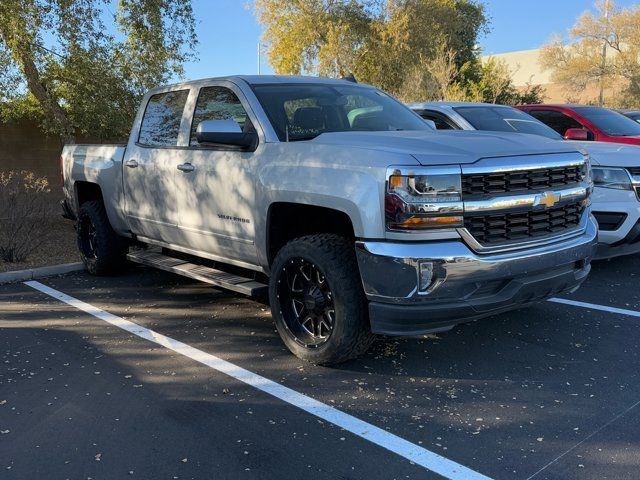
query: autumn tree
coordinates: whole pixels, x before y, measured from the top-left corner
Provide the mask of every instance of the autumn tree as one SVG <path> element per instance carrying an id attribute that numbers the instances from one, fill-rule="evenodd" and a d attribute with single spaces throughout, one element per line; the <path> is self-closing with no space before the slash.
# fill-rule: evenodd
<path id="1" fill-rule="evenodd" d="M 581 91 L 590 85 L 602 88 L 606 91 L 617 88 L 622 90 L 619 98 L 603 97 L 605 104 L 623 106 L 638 106 L 640 102 L 640 8 L 636 5 L 623 9 L 618 8 L 613 1 L 600 1 L 598 5 L 598 14 L 587 12 L 580 16 L 570 32 L 570 42 L 564 42 L 557 36 L 543 48 L 541 55 L 541 65 L 551 71 L 553 81 L 562 85 L 570 92 Z"/>
<path id="2" fill-rule="evenodd" d="M 355 68 L 355 61 L 358 51 L 369 34 L 371 19 L 369 8 L 373 8 L 374 2 L 359 2 L 355 0 L 255 0 L 254 8 L 259 22 L 265 27 L 264 38 L 268 43 L 268 53 L 269 62 L 277 73 L 286 74 L 316 73 L 324 76 L 339 77 L 347 74 Z"/>
<path id="3" fill-rule="evenodd" d="M 401 100 L 409 102 L 414 101 L 440 101 L 448 99 L 448 92 L 458 74 L 458 69 L 455 63 L 455 52 L 442 43 L 432 58 L 426 58 L 424 54 L 420 54 L 414 63 L 404 75 L 403 83 L 396 93 Z"/>
<path id="4" fill-rule="evenodd" d="M 455 52 L 453 60 L 457 69 L 476 56 L 475 45 L 479 34 L 483 32 L 487 24 L 482 4 L 471 0 L 254 0 L 257 18 L 265 27 L 264 39 L 268 46 L 267 55 L 276 73 L 291 74 L 315 74 L 338 77 L 353 72 L 357 78 L 404 97 L 410 96 L 406 89 L 415 88 L 412 79 L 421 76 L 422 95 L 428 94 L 427 88 L 442 81 L 442 76 L 436 81 L 429 69 L 435 71 L 439 53 L 442 59 L 442 50 Z"/>
<path id="5" fill-rule="evenodd" d="M 518 89 L 513 83 L 513 73 L 504 61 L 491 56 L 483 59 L 476 59 L 466 63 L 461 69 L 458 80 L 452 84 L 447 93 L 447 100 L 454 101 L 461 101 L 480 102 L 510 105 L 543 103 L 545 91 L 542 86 L 529 84 L 523 89 Z"/>
<path id="6" fill-rule="evenodd" d="M 129 128 L 140 95 L 147 89 L 182 74 L 182 64 L 192 57 L 196 41 L 193 13 L 190 0 L 119 0 L 115 15 L 109 16 L 106 9 L 112 4 L 107 0 L 1 0 L 0 8 L 0 88 L 4 86 L 0 119 L 19 114 L 37 117 L 45 130 L 59 134 L 65 141 L 71 141 L 79 134 L 102 138 L 123 138 Z"/>

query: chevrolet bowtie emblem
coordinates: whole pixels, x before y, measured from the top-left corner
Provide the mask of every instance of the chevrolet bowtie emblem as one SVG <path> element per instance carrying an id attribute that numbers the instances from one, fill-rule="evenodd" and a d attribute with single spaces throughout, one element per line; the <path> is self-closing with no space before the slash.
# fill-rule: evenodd
<path id="1" fill-rule="evenodd" d="M 549 209 L 561 200 L 561 196 L 552 192 L 545 192 L 538 196 L 537 200 L 536 205 L 543 205 Z"/>

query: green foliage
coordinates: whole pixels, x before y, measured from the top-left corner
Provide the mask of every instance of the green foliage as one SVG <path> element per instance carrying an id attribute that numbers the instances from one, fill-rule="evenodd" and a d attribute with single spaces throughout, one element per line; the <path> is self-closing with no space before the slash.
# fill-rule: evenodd
<path id="1" fill-rule="evenodd" d="M 455 52 L 454 63 L 458 68 L 476 57 L 475 46 L 478 36 L 486 30 L 487 23 L 483 5 L 473 0 L 289 0 L 254 0 L 257 18 L 265 27 L 264 39 L 268 44 L 268 54 L 271 65 L 277 73 L 290 74 L 308 73 L 336 77 L 352 72 L 360 80 L 373 84 L 400 96 L 404 88 L 415 87 L 413 79 L 420 76 L 420 69 L 434 59 L 442 49 Z M 419 83 L 429 85 L 431 80 L 422 78 Z"/>
<path id="2" fill-rule="evenodd" d="M 276 72 L 286 74 L 316 73 L 320 75 L 333 76 L 345 75 L 353 69 L 358 50 L 368 35 L 371 21 L 369 10 L 373 5 L 373 1 L 361 2 L 354 0 L 255 0 L 255 11 L 259 20 L 265 27 L 264 37 L 269 43 L 268 55 L 271 64 Z"/>
<path id="3" fill-rule="evenodd" d="M 37 120 L 44 129 L 68 139 L 81 135 L 99 139 L 126 139 L 141 93 L 182 73 L 182 64 L 191 57 L 196 41 L 193 13 L 190 0 L 150 0 L 142 2 L 120 0 L 113 21 L 117 35 L 111 35 L 101 19 L 108 18 L 106 10 L 110 5 L 109 0 L 2 0 L 0 6 L 0 76 L 1 97 L 0 118 L 5 120 L 21 116 Z M 55 40 L 45 43 L 44 38 Z"/>
<path id="4" fill-rule="evenodd" d="M 466 63 L 460 70 L 460 80 L 453 84 L 449 91 L 448 99 L 452 100 L 493 103 L 510 105 L 542 103 L 544 99 L 544 88 L 539 85 L 528 85 L 525 90 L 520 91 L 513 85 L 511 73 L 505 63 L 490 56 L 486 61 L 475 60 Z"/>
<path id="5" fill-rule="evenodd" d="M 394 94 L 405 101 L 445 100 L 452 99 L 512 104 L 523 103 L 541 103 L 545 91 L 539 86 L 528 86 L 524 92 L 517 91 L 512 82 L 511 75 L 504 63 L 491 59 L 484 63 L 479 60 L 476 45 L 479 36 L 486 32 L 488 27 L 483 4 L 472 0 L 255 0 L 255 9 L 259 20 L 265 27 L 264 39 L 268 44 L 268 53 L 271 64 L 278 74 L 317 74 L 322 76 L 339 77 L 353 72 L 358 80 L 373 84 Z"/>

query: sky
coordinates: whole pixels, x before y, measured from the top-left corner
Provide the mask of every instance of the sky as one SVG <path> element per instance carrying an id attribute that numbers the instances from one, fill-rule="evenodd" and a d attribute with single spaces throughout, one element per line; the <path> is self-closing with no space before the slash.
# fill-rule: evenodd
<path id="1" fill-rule="evenodd" d="M 199 61 L 188 63 L 185 67 L 186 79 L 193 79 L 236 74 L 254 74 L 258 72 L 258 45 L 262 31 L 250 7 L 250 0 L 193 0 L 194 11 L 197 22 L 197 32 L 199 40 L 198 51 Z M 513 51 L 538 48 L 556 32 L 566 37 L 569 29 L 581 13 L 594 7 L 594 0 L 484 0 L 487 14 L 490 20 L 490 33 L 480 39 L 479 43 L 485 54 L 495 54 Z M 262 54 L 261 65 L 261 73 L 273 73 Z M 618 6 L 625 7 L 639 2 L 638 0 L 616 0 Z"/>

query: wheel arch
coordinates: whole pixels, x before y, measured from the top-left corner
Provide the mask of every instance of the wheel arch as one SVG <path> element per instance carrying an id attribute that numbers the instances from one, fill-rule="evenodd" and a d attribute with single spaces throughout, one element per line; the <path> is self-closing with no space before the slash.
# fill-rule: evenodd
<path id="1" fill-rule="evenodd" d="M 353 241 L 358 237 L 358 225 L 354 223 L 352 217 L 345 211 L 330 207 L 285 201 L 271 203 L 267 211 L 265 235 L 265 243 L 268 265 L 270 266 L 279 250 L 287 243 L 295 238 L 309 235 L 326 233 L 335 234 Z"/>

